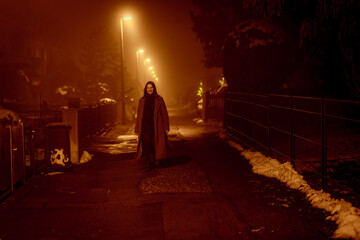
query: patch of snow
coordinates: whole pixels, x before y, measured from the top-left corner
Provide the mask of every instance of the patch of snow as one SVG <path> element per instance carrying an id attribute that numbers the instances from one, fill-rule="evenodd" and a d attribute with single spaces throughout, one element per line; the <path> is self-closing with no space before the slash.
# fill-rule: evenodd
<path id="1" fill-rule="evenodd" d="M 125 141 L 136 140 L 137 142 L 138 136 L 139 135 L 133 134 L 129 135 L 119 135 L 118 134 L 117 139 Z"/>
<path id="2" fill-rule="evenodd" d="M 0 104 L 0 119 L 10 121 L 19 121 L 20 119 L 18 114 L 11 110 L 3 108 Z"/>
<path id="3" fill-rule="evenodd" d="M 327 219 L 333 220 L 338 224 L 338 228 L 334 233 L 334 238 L 346 238 L 344 239 L 352 238 L 358 240 L 360 239 L 360 209 L 355 207 L 350 203 L 342 199 L 340 200 L 332 198 L 330 194 L 325 192 L 322 190 L 314 190 L 293 167 L 289 162 L 281 163 L 277 160 L 263 155 L 262 153 L 254 151 L 246 150 L 239 144 L 227 139 L 226 133 L 220 133 L 219 136 L 227 141 L 231 146 L 235 148 L 247 159 L 252 166 L 252 172 L 269 177 L 276 178 L 291 188 L 300 190 L 301 192 L 305 193 L 306 197 L 311 203 L 315 207 L 323 209 L 331 214 Z"/>
<path id="4" fill-rule="evenodd" d="M 196 119 L 192 119 L 198 124 L 202 124 L 203 122 L 204 121 L 200 118 L 194 118 Z"/>
<path id="5" fill-rule="evenodd" d="M 64 86 L 57 88 L 55 91 L 56 94 L 59 94 L 63 96 L 68 94 L 69 90 L 71 92 L 75 92 L 75 88 L 74 88 L 71 86 L 64 85 Z"/>
<path id="6" fill-rule="evenodd" d="M 50 172 L 45 175 L 53 176 L 51 175 L 57 175 L 64 174 L 64 172 Z"/>
<path id="7" fill-rule="evenodd" d="M 88 162 L 92 159 L 93 155 L 86 151 L 83 151 L 83 153 L 80 160 L 80 164 L 82 164 Z"/>

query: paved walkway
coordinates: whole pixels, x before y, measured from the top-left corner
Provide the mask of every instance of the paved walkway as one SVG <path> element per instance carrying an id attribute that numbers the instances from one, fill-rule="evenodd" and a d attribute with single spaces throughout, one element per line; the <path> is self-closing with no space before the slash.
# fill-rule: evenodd
<path id="1" fill-rule="evenodd" d="M 96 138 L 87 148 L 94 157 L 90 162 L 76 166 L 61 173 L 50 173 L 32 177 L 29 182 L 0 205 L 0 240 L 21 239 L 41 240 L 70 239 L 184 239 L 188 240 L 197 239 L 328 239 L 335 227 L 334 223 L 325 221 L 326 215 L 320 210 L 312 208 L 301 193 L 287 188 L 276 180 L 253 174 L 247 161 L 217 136 L 221 128 L 218 123 L 198 124 L 193 120 L 194 116 L 181 111 L 169 109 L 170 114 L 171 131 L 169 135 L 171 146 L 169 159 L 161 162 L 161 167 L 150 172 L 143 171 L 144 162 L 134 160 L 134 152 L 136 140 L 130 131 L 122 126 L 118 126 L 104 136 Z"/>

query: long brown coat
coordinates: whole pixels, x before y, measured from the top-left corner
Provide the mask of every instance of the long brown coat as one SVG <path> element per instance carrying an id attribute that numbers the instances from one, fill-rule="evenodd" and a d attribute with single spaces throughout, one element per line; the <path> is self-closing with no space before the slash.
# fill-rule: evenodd
<path id="1" fill-rule="evenodd" d="M 169 118 L 166 106 L 164 101 L 161 96 L 157 95 L 155 98 L 154 119 L 154 137 L 155 155 L 155 159 L 162 159 L 167 157 L 167 133 L 169 130 Z M 145 97 L 140 98 L 137 113 L 137 117 L 135 127 L 135 133 L 139 135 L 139 138 L 137 150 L 137 159 L 141 158 L 142 150 L 142 146 L 140 134 L 141 134 L 142 122 L 143 115 L 145 102 Z"/>

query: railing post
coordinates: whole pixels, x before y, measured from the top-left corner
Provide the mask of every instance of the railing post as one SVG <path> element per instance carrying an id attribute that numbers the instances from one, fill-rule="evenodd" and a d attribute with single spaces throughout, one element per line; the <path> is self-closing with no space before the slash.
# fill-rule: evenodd
<path id="1" fill-rule="evenodd" d="M 13 153 L 13 140 L 12 129 L 12 125 L 10 125 L 9 128 L 9 139 L 10 145 L 9 143 L 10 149 L 9 148 L 10 152 L 10 175 L 11 179 L 10 180 L 11 188 L 11 192 L 14 192 L 14 170 Z"/>
<path id="2" fill-rule="evenodd" d="M 267 138 L 268 144 L 268 156 L 271 157 L 272 157 L 271 144 L 271 131 L 270 116 L 271 112 L 270 111 L 270 105 L 269 100 L 270 102 L 270 97 L 268 93 L 267 98 L 267 126 L 268 128 L 267 132 L 268 136 L 267 135 L 268 140 Z"/>
<path id="3" fill-rule="evenodd" d="M 20 124 L 21 128 L 21 132 L 22 138 L 21 137 L 22 151 L 22 156 L 23 170 L 22 168 L 23 172 L 23 184 L 27 183 L 26 182 L 26 167 L 25 150 L 25 134 L 24 127 L 23 123 Z"/>
<path id="4" fill-rule="evenodd" d="M 223 103 L 222 101 L 223 107 L 223 113 L 222 111 L 223 117 L 223 128 L 226 129 L 227 123 L 226 115 L 228 104 L 225 99 L 227 95 L 227 93 L 224 93 L 222 97 L 223 97 Z"/>
<path id="5" fill-rule="evenodd" d="M 203 121 L 206 122 L 208 121 L 208 103 L 209 93 L 207 90 L 203 96 L 203 102 L 202 117 Z"/>
<path id="6" fill-rule="evenodd" d="M 70 139 L 70 156 L 71 162 L 76 164 L 79 163 L 79 123 L 78 121 L 79 117 L 79 110 L 77 109 L 73 109 L 69 110 L 63 111 L 63 123 L 70 125 L 71 127 L 69 135 Z M 80 123 L 80 124 L 84 124 L 82 123 Z"/>
<path id="7" fill-rule="evenodd" d="M 321 144 L 322 150 L 322 189 L 325 190 L 326 190 L 327 186 L 327 147 L 326 130 L 325 115 L 324 102 L 324 98 L 322 95 L 321 102 L 321 130 L 322 146 Z"/>
<path id="8" fill-rule="evenodd" d="M 251 124 L 252 128 L 251 137 L 254 141 L 255 140 L 255 123 L 254 125 L 255 119 L 255 98 L 252 94 L 251 96 L 248 95 L 251 100 L 250 103 L 251 101 L 251 122 L 252 120 Z M 253 146 L 255 146 L 255 142 L 253 144 Z"/>
<path id="9" fill-rule="evenodd" d="M 290 99 L 290 134 L 291 132 L 290 136 L 291 154 L 291 163 L 294 168 L 295 168 L 295 143 L 293 133 L 293 97 L 291 94 Z"/>

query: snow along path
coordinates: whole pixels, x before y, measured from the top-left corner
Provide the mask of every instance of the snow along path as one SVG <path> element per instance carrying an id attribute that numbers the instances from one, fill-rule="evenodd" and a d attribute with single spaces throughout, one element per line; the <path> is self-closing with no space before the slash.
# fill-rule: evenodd
<path id="1" fill-rule="evenodd" d="M 228 139 L 228 138 L 224 133 L 220 133 L 220 137 L 228 142 L 233 147 L 240 151 L 241 155 L 248 159 L 254 173 L 270 177 L 276 178 L 287 185 L 289 187 L 293 189 L 297 189 L 306 194 L 306 197 L 311 203 L 315 207 L 323 209 L 332 215 L 326 218 L 337 222 L 338 228 L 334 233 L 334 238 L 343 238 L 347 239 L 352 238 L 356 240 L 360 240 L 360 209 L 355 207 L 350 203 L 342 199 L 340 200 L 332 198 L 330 194 L 325 192 L 322 190 L 314 190 L 292 166 L 289 162 L 281 164 L 278 160 L 265 156 L 259 152 L 252 151 L 243 149 L 240 145 Z"/>

